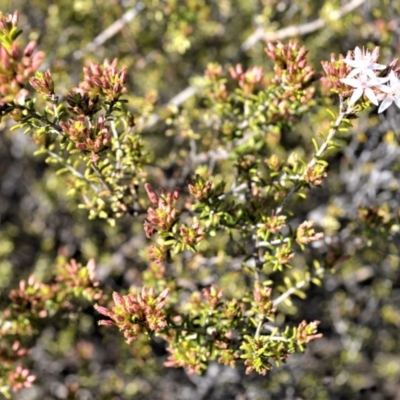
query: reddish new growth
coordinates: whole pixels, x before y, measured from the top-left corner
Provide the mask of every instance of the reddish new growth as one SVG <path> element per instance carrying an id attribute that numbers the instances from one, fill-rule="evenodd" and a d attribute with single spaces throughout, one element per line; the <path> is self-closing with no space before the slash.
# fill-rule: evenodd
<path id="1" fill-rule="evenodd" d="M 70 119 L 67 123 L 62 121 L 60 123 L 61 128 L 66 135 L 75 145 L 79 150 L 91 152 L 91 160 L 96 163 L 100 157 L 97 154 L 109 144 L 111 140 L 110 127 L 106 123 L 104 116 L 100 116 L 96 123 L 90 123 L 84 115 L 79 115 L 77 119 Z"/>
<path id="2" fill-rule="evenodd" d="M 1 343 L 0 346 L 0 362 L 3 366 L 7 365 L 11 365 L 14 362 L 24 357 L 28 354 L 29 354 L 29 350 L 26 349 L 21 347 L 21 345 L 19 341 L 15 341 L 11 347 L 5 343 Z"/>
<path id="3" fill-rule="evenodd" d="M 286 216 L 276 215 L 274 215 L 270 217 L 264 217 L 262 218 L 266 221 L 260 226 L 258 233 L 259 231 L 259 234 L 266 234 L 270 233 L 274 234 L 282 230 L 286 225 Z"/>
<path id="4" fill-rule="evenodd" d="M 29 82 L 34 89 L 38 92 L 44 96 L 49 98 L 53 100 L 55 98 L 54 89 L 54 83 L 52 79 L 51 71 L 47 69 L 46 73 L 36 72 L 35 77 L 29 78 Z"/>
<path id="5" fill-rule="evenodd" d="M 312 167 L 308 166 L 307 166 L 304 174 L 304 178 L 306 182 L 312 185 L 318 186 L 322 184 L 324 179 L 327 175 L 328 174 L 324 171 L 326 170 L 326 165 L 318 164 Z"/>
<path id="6" fill-rule="evenodd" d="M 79 86 L 80 92 L 84 93 L 88 93 L 91 98 L 95 97 L 98 95 L 104 96 L 107 101 L 115 102 L 119 99 L 121 95 L 127 92 L 125 85 L 126 81 L 126 68 L 124 67 L 120 70 L 117 69 L 117 59 L 114 59 L 111 63 L 107 58 L 102 66 L 91 62 L 87 67 L 84 68 L 84 81 Z"/>
<path id="7" fill-rule="evenodd" d="M 316 78 L 315 72 L 312 67 L 308 64 L 306 59 L 307 51 L 295 41 L 290 41 L 286 44 L 279 42 L 276 45 L 270 42 L 266 43 L 265 53 L 274 61 L 274 72 L 270 82 L 266 82 L 266 87 L 272 85 L 276 87 L 275 92 L 271 97 L 271 109 L 275 111 L 270 117 L 270 122 L 276 122 L 291 121 L 295 120 L 309 108 L 315 89 L 311 84 Z"/>
<path id="8" fill-rule="evenodd" d="M 274 75 L 275 76 L 273 81 L 276 83 L 288 83 L 295 89 L 299 89 L 307 87 L 311 83 L 315 76 L 315 72 L 310 65 L 308 65 L 306 58 L 307 52 L 304 46 L 302 48 L 297 41 L 290 41 L 286 44 L 279 42 L 276 45 L 271 42 L 267 42 L 265 50 L 266 54 L 275 62 Z M 314 92 L 314 88 L 308 88 L 307 100 L 310 100 Z"/>
<path id="9" fill-rule="evenodd" d="M 73 259 L 68 263 L 60 263 L 57 267 L 56 281 L 59 283 L 57 291 L 63 293 L 72 293 L 76 296 L 82 296 L 89 300 L 89 301 L 98 300 L 102 297 L 102 291 L 98 287 L 100 283 L 95 280 L 95 263 L 94 259 L 90 259 L 85 268 L 81 266 Z"/>
<path id="10" fill-rule="evenodd" d="M 117 326 L 123 333 L 127 343 L 132 343 L 137 337 L 140 332 L 150 333 L 160 331 L 167 325 L 165 313 L 162 310 L 165 305 L 169 291 L 168 287 L 157 296 L 155 296 L 155 291 L 153 287 L 148 290 L 143 287 L 141 292 L 136 296 L 130 294 L 122 296 L 115 292 L 113 294 L 113 298 L 115 305 L 111 310 L 96 304 L 95 309 L 101 314 L 110 318 L 110 320 L 103 320 L 99 321 L 99 325 L 110 326 Z"/>
<path id="11" fill-rule="evenodd" d="M 277 248 L 275 255 L 277 260 L 280 265 L 284 265 L 288 263 L 294 257 L 294 253 L 289 245 L 285 244 L 284 244 Z"/>
<path id="12" fill-rule="evenodd" d="M 217 101 L 222 102 L 226 101 L 228 94 L 224 79 L 223 78 L 223 69 L 221 65 L 213 63 L 209 63 L 205 71 L 205 74 L 213 84 L 212 90 L 211 90 L 209 95 Z"/>
<path id="13" fill-rule="evenodd" d="M 204 230 L 205 229 L 200 226 L 199 222 L 195 222 L 191 227 L 189 227 L 185 225 L 181 225 L 180 228 L 180 233 L 182 237 L 182 242 L 187 245 L 190 246 L 194 246 L 201 242 L 204 238 Z"/>
<path id="14" fill-rule="evenodd" d="M 243 68 L 241 64 L 237 64 L 235 68 L 231 67 L 229 71 L 233 79 L 239 82 L 239 85 L 247 95 L 253 93 L 258 84 L 262 82 L 264 77 L 263 71 L 261 67 L 256 66 L 243 72 Z"/>
<path id="15" fill-rule="evenodd" d="M 179 196 L 179 191 L 175 190 L 171 193 L 165 193 L 165 190 L 159 197 L 149 183 L 145 185 L 145 189 L 150 200 L 156 207 L 156 208 L 149 207 L 147 211 L 148 216 L 144 224 L 146 236 L 149 238 L 157 231 L 168 231 L 173 225 L 178 215 L 178 210 L 175 208 L 177 200 Z"/>
<path id="16" fill-rule="evenodd" d="M 11 371 L 8 376 L 8 381 L 10 386 L 13 391 L 18 391 L 24 388 L 28 388 L 32 386 L 33 382 L 36 380 L 36 376 L 30 375 L 30 371 L 28 369 L 24 369 L 23 367 L 19 365 L 16 369 L 15 371 Z"/>
<path id="17" fill-rule="evenodd" d="M 213 284 L 210 288 L 206 288 L 202 289 L 202 293 L 204 297 L 204 299 L 206 303 L 210 309 L 216 309 L 220 304 L 220 302 L 222 298 L 223 292 L 222 290 L 218 290 Z"/>
<path id="18" fill-rule="evenodd" d="M 157 265 L 161 265 L 163 262 L 167 260 L 169 253 L 168 254 L 168 249 L 166 246 L 160 245 L 150 245 L 148 251 L 149 258 L 154 261 Z"/>
<path id="19" fill-rule="evenodd" d="M 99 96 L 92 97 L 91 98 L 87 92 L 81 93 L 79 89 L 75 89 L 68 94 L 66 100 L 69 105 L 68 110 L 73 113 L 78 115 L 82 114 L 87 116 L 91 116 L 98 112 L 101 108 L 101 102 Z"/>
<path id="20" fill-rule="evenodd" d="M 273 303 L 271 299 L 272 289 L 270 288 L 261 286 L 259 282 L 256 282 L 254 288 L 253 292 L 254 298 L 254 303 L 257 309 L 257 312 L 265 318 L 273 319 L 276 311 L 276 308 L 273 307 Z"/>
<path id="21" fill-rule="evenodd" d="M 299 325 L 297 329 L 297 340 L 298 344 L 302 345 L 303 344 L 307 344 L 314 340 L 321 338 L 324 335 L 320 333 L 318 335 L 317 332 L 317 328 L 320 322 L 318 321 L 314 321 L 307 324 L 307 322 L 306 321 L 302 321 Z"/>
<path id="22" fill-rule="evenodd" d="M 345 63 L 342 55 L 341 54 L 337 60 L 335 53 L 334 55 L 332 52 L 330 62 L 326 61 L 321 62 L 323 68 L 328 78 L 322 78 L 321 81 L 324 87 L 328 88 L 332 90 L 337 93 L 341 93 L 345 97 L 349 97 L 352 91 L 348 87 L 348 86 L 341 82 L 340 79 L 346 78 L 352 70 L 351 66 Z"/>
<path id="23" fill-rule="evenodd" d="M 56 283 L 46 284 L 36 281 L 34 277 L 30 276 L 28 280 L 21 280 L 19 284 L 19 288 L 10 291 L 9 297 L 12 302 L 12 310 L 16 315 L 21 316 L 25 314 L 30 317 L 43 318 L 47 317 L 61 307 L 69 308 L 71 297 L 83 297 L 90 301 L 96 300 L 102 297 L 102 292 L 98 288 L 99 282 L 94 281 L 94 273 L 95 265 L 93 260 L 90 260 L 87 267 L 81 267 L 75 260 L 71 260 L 70 263 L 59 263 L 56 278 Z"/>
<path id="24" fill-rule="evenodd" d="M 323 232 L 317 233 L 315 232 L 314 228 L 315 222 L 313 221 L 305 221 L 297 227 L 296 238 L 296 242 L 300 244 L 307 244 L 311 242 L 321 240 L 324 236 Z"/>
<path id="25" fill-rule="evenodd" d="M 221 78 L 223 77 L 223 69 L 221 65 L 216 63 L 209 63 L 205 71 L 205 76 L 207 76 L 211 81 L 216 82 Z"/>
<path id="26" fill-rule="evenodd" d="M 204 180 L 201 176 L 197 175 L 196 174 L 195 180 L 192 182 L 188 183 L 188 189 L 191 195 L 195 197 L 197 200 L 202 201 L 208 199 L 211 193 L 212 186 L 212 182 Z"/>
<path id="27" fill-rule="evenodd" d="M 21 280 L 19 284 L 19 289 L 14 289 L 10 291 L 9 297 L 12 301 L 14 310 L 17 314 L 30 313 L 40 318 L 44 318 L 48 316 L 48 312 L 45 308 L 46 301 L 52 298 L 54 294 L 49 286 L 35 280 L 34 276 L 30 276 L 28 280 L 29 281 Z"/>
<path id="28" fill-rule="evenodd" d="M 44 55 L 43 51 L 34 53 L 36 46 L 36 41 L 30 41 L 23 51 L 16 39 L 20 32 L 17 31 L 18 17 L 18 12 L 12 14 L 0 14 L 0 105 L 1 109 L 7 106 L 5 105 L 15 100 L 23 101 L 29 92 L 23 87 L 32 75 L 40 66 Z"/>

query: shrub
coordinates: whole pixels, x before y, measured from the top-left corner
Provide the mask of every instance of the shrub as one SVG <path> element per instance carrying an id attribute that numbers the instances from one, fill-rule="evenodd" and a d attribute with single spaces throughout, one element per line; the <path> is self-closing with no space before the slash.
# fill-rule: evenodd
<path id="1" fill-rule="evenodd" d="M 21 363 L 31 363 L 28 348 L 33 348 L 32 359 L 41 364 L 40 351 L 49 351 L 56 359 L 72 351 L 72 368 L 91 381 L 80 378 L 65 387 L 68 397 L 87 387 L 99 399 L 123 390 L 108 376 L 106 385 L 90 372 L 89 360 L 103 343 L 116 348 L 101 357 L 108 363 L 122 364 L 125 373 L 155 373 L 160 363 L 151 353 L 161 351 L 166 367 L 183 368 L 189 374 L 204 374 L 214 362 L 263 376 L 295 354 L 304 351 L 307 344 L 322 337 L 317 319 L 303 320 L 295 296 L 305 301 L 311 284 L 320 286 L 326 274 L 335 274 L 356 250 L 367 249 L 378 229 L 382 240 L 387 241 L 398 231 L 395 204 L 359 204 L 357 221 L 336 222 L 344 215 L 334 201 L 330 211 L 318 211 L 333 220 L 333 228 L 316 212 L 318 222 L 310 218 L 310 209 L 317 209 L 313 196 L 328 187 L 329 160 L 345 148 L 342 138 L 362 112 L 376 104 L 379 114 L 399 103 L 399 84 L 397 60 L 379 65 L 379 49 L 356 48 L 345 56 L 339 55 L 322 62 L 323 74 L 317 73 L 308 61 L 306 48 L 293 39 L 287 43 L 266 41 L 265 52 L 273 68 L 235 63 L 229 67 L 216 62 L 208 64 L 203 75 L 196 78 L 192 89 L 195 99 L 179 106 L 172 104 L 156 113 L 157 93 L 149 91 L 143 96 L 131 94 L 127 84 L 128 69 L 114 60 L 86 63 L 79 84 L 60 87 L 52 68 L 40 70 L 45 54 L 36 50 L 35 41 L 22 46 L 17 13 L 0 15 L 1 61 L 0 111 L 3 125 L 13 119 L 12 132 L 24 132 L 36 146 L 35 156 L 47 164 L 41 173 L 51 204 L 60 204 L 76 225 L 75 229 L 93 258 L 80 258 L 76 240 L 67 239 L 76 251 L 52 241 L 41 244 L 48 260 L 37 261 L 36 271 L 9 290 L 0 318 L 0 331 L 2 335 L 0 389 L 5 396 L 45 379 L 33 363 L 32 372 Z M 45 213 L 45 221 L 32 219 L 32 230 L 45 229 L 52 219 Z M 319 120 L 321 130 L 304 133 L 304 124 L 314 125 Z M 332 122 L 328 123 L 321 113 L 314 110 L 328 107 Z M 127 259 L 119 269 L 113 267 L 112 257 Z M 49 335 L 65 342 L 57 347 L 50 345 Z M 180 53 L 185 51 L 184 41 L 175 49 L 172 38 L 168 45 Z M 144 389 L 130 388 L 122 396 L 142 393 Z M 194 12 L 194 5 L 173 12 Z M 119 349 L 129 349 L 130 357 L 122 357 Z M 99 257 L 102 264 L 96 279 L 96 263 Z M 387 315 L 395 311 L 387 306 Z"/>

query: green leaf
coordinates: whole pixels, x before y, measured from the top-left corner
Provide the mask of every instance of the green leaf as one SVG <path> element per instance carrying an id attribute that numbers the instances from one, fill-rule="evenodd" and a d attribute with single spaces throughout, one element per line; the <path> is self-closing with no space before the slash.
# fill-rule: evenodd
<path id="1" fill-rule="evenodd" d="M 62 168 L 56 171 L 56 175 L 58 175 L 58 176 L 69 172 L 71 171 L 67 168 Z"/>
<path id="2" fill-rule="evenodd" d="M 315 138 L 312 138 L 312 142 L 314 146 L 316 152 L 320 151 L 319 150 L 319 146 L 318 143 Z"/>
<path id="3" fill-rule="evenodd" d="M 9 39 L 10 37 L 11 41 L 15 41 L 18 37 L 19 36 L 22 34 L 22 30 L 18 30 L 18 28 L 16 27 L 12 27 L 9 33 Z"/>
<path id="4" fill-rule="evenodd" d="M 333 112 L 333 111 L 327 108 L 328 109 L 325 109 L 330 116 L 335 120 L 336 120 L 336 116 Z"/>

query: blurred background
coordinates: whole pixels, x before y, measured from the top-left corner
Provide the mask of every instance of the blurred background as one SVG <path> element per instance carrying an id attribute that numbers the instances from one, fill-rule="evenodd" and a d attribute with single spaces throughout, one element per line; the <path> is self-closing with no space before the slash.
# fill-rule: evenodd
<path id="1" fill-rule="evenodd" d="M 324 337 L 310 345 L 305 354 L 290 357 L 287 364 L 275 369 L 266 376 L 245 375 L 243 370 L 212 364 L 205 376 L 189 376 L 183 371 L 163 368 L 166 355 L 163 343 L 142 344 L 140 340 L 129 346 L 121 342 L 115 331 L 98 329 L 93 309 L 84 309 L 74 322 L 67 319 L 45 326 L 33 345 L 31 369 L 38 377 L 34 387 L 20 392 L 15 399 L 189 399 L 193 400 L 330 399 L 400 399 L 400 289 L 398 213 L 400 194 L 399 110 L 393 106 L 381 115 L 372 106 L 353 121 L 353 129 L 339 138 L 342 147 L 330 156 L 327 180 L 322 188 L 313 189 L 310 202 L 299 204 L 297 214 L 316 220 L 333 243 L 339 243 L 351 257 L 340 266 L 335 274 L 326 276 L 323 286 L 309 288 L 307 300 L 296 300 L 292 318 L 297 321 L 319 319 Z M 381 48 L 380 63 L 387 64 L 400 55 L 400 2 L 385 0 L 356 1 L 244 0 L 120 0 L 0 0 L 0 12 L 19 11 L 22 41 L 37 40 L 38 48 L 46 53 L 41 71 L 51 67 L 58 94 L 65 94 L 82 79 L 82 67 L 90 60 L 102 63 L 105 58 L 115 59 L 128 68 L 128 106 L 136 116 L 144 113 L 154 116 L 142 132 L 152 143 L 153 162 L 163 165 L 166 171 L 173 169 L 175 161 L 166 155 L 163 147 L 167 128 L 157 117 L 165 105 L 171 102 L 181 110 L 193 110 L 202 100 L 195 95 L 196 78 L 203 75 L 209 62 L 219 63 L 226 69 L 239 62 L 248 67 L 259 65 L 267 71 L 272 65 L 265 55 L 265 37 L 282 40 L 297 39 L 308 51 L 308 59 L 316 71 L 322 73 L 321 61 L 330 59 L 330 53 L 345 54 L 356 47 Z M 4 120 L 0 124 L 0 302 L 2 307 L 7 306 L 9 290 L 32 273 L 42 280 L 52 275 L 57 255 L 62 254 L 84 263 L 93 256 L 99 264 L 99 279 L 114 290 L 125 289 L 139 280 L 143 265 L 140 250 L 144 242 L 142 223 L 127 215 L 112 228 L 104 221 L 88 220 L 85 212 L 76 210 L 76 203 L 66 196 L 64 178 L 57 176 L 41 157 L 34 156 L 35 144 L 20 131 L 10 131 L 11 122 Z M 326 108 L 337 110 L 338 98 L 317 96 L 314 113 L 296 125 L 296 135 L 286 138 L 287 151 L 306 146 L 311 150 L 311 138 L 330 126 Z M 307 263 L 315 249 L 304 255 L 297 255 L 296 264 Z M 360 210 L 368 209 L 372 219 L 360 223 Z"/>

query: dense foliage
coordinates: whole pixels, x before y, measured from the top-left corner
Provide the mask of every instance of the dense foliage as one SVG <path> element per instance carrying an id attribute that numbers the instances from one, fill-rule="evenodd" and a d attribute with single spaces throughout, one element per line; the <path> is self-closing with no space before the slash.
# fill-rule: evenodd
<path id="1" fill-rule="evenodd" d="M 6 4 L 0 18 L 1 203 L 0 260 L 1 309 L 0 314 L 0 392 L 6 397 L 103 399 L 178 398 L 218 399 L 349 398 L 373 389 L 380 398 L 395 398 L 399 370 L 398 301 L 400 282 L 398 250 L 399 214 L 398 109 L 400 98 L 396 9 L 364 7 L 361 0 L 344 5 L 293 2 L 201 1 L 153 1 L 112 4 L 106 1 L 43 2 L 34 0 L 28 4 Z"/>

